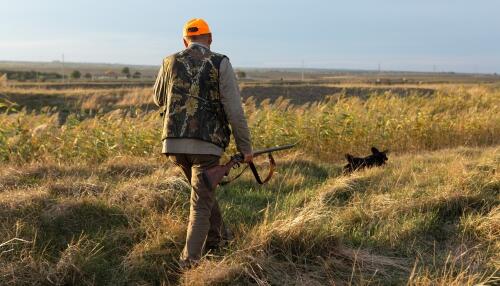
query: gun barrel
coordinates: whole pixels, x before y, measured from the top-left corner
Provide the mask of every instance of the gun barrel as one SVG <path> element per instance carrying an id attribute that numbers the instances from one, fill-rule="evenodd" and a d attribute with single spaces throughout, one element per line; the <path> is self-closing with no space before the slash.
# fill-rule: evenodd
<path id="1" fill-rule="evenodd" d="M 266 149 L 255 151 L 253 153 L 254 156 L 257 156 L 263 154 L 279 151 L 293 148 L 297 144 L 290 144 L 288 145 L 280 146 Z"/>

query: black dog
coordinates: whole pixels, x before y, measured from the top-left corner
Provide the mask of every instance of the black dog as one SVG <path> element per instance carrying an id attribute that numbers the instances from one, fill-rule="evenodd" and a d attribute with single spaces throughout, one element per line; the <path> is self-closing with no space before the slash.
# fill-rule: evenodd
<path id="1" fill-rule="evenodd" d="M 356 170 L 363 168 L 377 166 L 383 166 L 388 159 L 387 156 L 388 150 L 381 152 L 376 148 L 372 146 L 371 150 L 373 154 L 369 156 L 362 158 L 355 157 L 347 153 L 345 156 L 348 162 L 348 164 L 344 166 L 343 170 L 345 174 L 350 173 Z"/>

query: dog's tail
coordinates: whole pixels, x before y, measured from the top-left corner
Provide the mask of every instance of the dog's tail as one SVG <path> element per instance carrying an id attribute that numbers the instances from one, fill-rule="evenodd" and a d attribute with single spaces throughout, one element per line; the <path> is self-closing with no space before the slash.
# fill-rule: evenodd
<path id="1" fill-rule="evenodd" d="M 345 154 L 345 157 L 348 162 L 351 163 L 353 159 L 353 156 L 350 154 Z"/>

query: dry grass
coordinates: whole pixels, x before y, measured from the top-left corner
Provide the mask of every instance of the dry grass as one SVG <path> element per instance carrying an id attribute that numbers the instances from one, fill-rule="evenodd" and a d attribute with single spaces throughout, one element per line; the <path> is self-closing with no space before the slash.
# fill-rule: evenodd
<path id="1" fill-rule="evenodd" d="M 499 236 L 495 217 L 498 211 L 499 195 L 499 177 L 496 171 L 499 165 L 500 149 L 461 149 L 445 150 L 431 154 L 398 157 L 389 169 L 377 169 L 361 172 L 348 177 L 340 177 L 328 180 L 315 190 L 314 195 L 303 207 L 277 211 L 272 217 L 265 215 L 261 224 L 255 227 L 231 254 L 216 262 L 208 260 L 200 267 L 186 274 L 183 282 L 208 285 L 236 280 L 243 284 L 271 285 L 275 284 L 298 285 L 322 285 L 326 284 L 345 285 L 399 284 L 418 285 L 476 285 L 484 282 L 493 283 L 498 275 Z M 442 177 L 444 172 L 457 175 Z M 401 169 L 401 163 L 409 167 Z"/>
<path id="2" fill-rule="evenodd" d="M 256 105 L 249 101 L 246 105 L 257 146 L 267 146 L 296 140 L 301 143 L 297 151 L 279 154 L 279 171 L 268 186 L 257 187 L 248 173 L 235 183 L 218 191 L 221 208 L 236 237 L 227 249 L 208 254 L 198 267 L 184 272 L 177 271 L 177 260 L 183 246 L 188 209 L 189 187 L 176 170 L 159 153 L 158 135 L 160 124 L 156 115 L 142 111 L 116 111 L 85 120 L 72 113 L 64 126 L 59 127 L 54 113 L 29 114 L 24 112 L 1 116 L 0 142 L 0 285 L 353 285 L 492 285 L 498 281 L 500 262 L 500 178 L 498 172 L 500 158 L 498 120 L 498 91 L 480 88 L 446 90 L 427 98 L 412 97 L 374 96 L 365 101 L 354 98 L 337 98 L 325 103 L 307 106 L 292 106 L 286 101 Z M 395 150 L 386 167 L 357 172 L 349 176 L 341 175 L 342 163 L 337 159 L 345 152 L 365 153 L 371 144 Z M 125 96 L 118 99 L 125 105 L 138 104 L 144 101 Z M 97 97 L 87 103 L 101 105 Z"/>
<path id="3" fill-rule="evenodd" d="M 348 176 L 338 176 L 339 166 L 332 166 L 327 172 L 334 176 L 317 181 L 307 178 L 302 183 L 288 179 L 301 170 L 308 172 L 303 162 L 293 155 L 286 159 L 292 165 L 281 170 L 269 188 L 248 190 L 247 175 L 237 184 L 221 192 L 221 200 L 226 217 L 233 216 L 240 226 L 233 225 L 237 238 L 228 250 L 207 257 L 199 267 L 181 274 L 176 270 L 176 260 L 181 250 L 186 226 L 188 191 L 186 183 L 176 177 L 177 171 L 162 163 L 128 157 L 129 162 L 137 161 L 128 171 L 117 167 L 124 159 L 108 161 L 96 167 L 85 164 L 77 168 L 64 165 L 47 165 L 46 170 L 34 164 L 14 173 L 8 166 L 1 178 L 17 182 L 0 194 L 2 235 L 1 278 L 13 285 L 51 283 L 59 285 L 76 283 L 94 285 L 110 283 L 212 285 L 216 284 L 301 285 L 370 285 L 382 283 L 418 285 L 469 285 L 492 280 L 498 265 L 499 242 L 498 227 L 499 178 L 497 173 L 499 148 L 478 149 L 460 148 L 415 156 L 392 157 L 388 168 L 367 170 Z M 239 196 L 253 196 L 257 202 L 269 194 L 267 205 L 259 212 L 257 222 L 245 220 L 246 215 L 231 207 Z M 281 198 L 270 204 L 274 196 Z"/>

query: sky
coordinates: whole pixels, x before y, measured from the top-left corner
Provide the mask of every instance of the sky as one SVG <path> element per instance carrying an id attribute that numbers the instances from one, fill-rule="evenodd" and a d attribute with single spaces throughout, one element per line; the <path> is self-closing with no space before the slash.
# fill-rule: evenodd
<path id="1" fill-rule="evenodd" d="M 68 0 L 0 0 L 0 60 L 23 61 L 45 61 L 60 60 L 63 53 L 67 62 L 85 62 L 160 65 L 162 58 L 182 49 L 182 26 L 191 18 L 204 18 L 210 25 L 214 40 L 212 50 L 228 55 L 235 67 L 277 68 L 300 67 L 338 69 L 377 69 L 379 64 L 382 70 L 441 71 L 492 73 L 500 73 L 500 0 L 356 0 L 345 1 L 325 0 L 255 0 L 251 1 L 225 0 L 198 1 L 180 0 Z"/>

